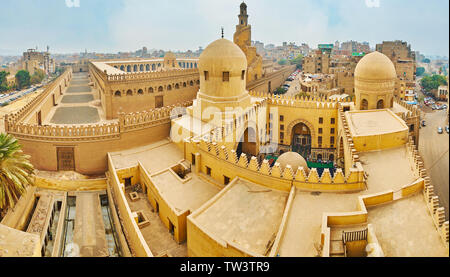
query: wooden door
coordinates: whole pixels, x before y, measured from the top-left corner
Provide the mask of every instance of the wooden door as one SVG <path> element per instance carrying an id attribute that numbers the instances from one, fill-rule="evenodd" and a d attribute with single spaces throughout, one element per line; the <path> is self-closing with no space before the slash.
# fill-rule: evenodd
<path id="1" fill-rule="evenodd" d="M 58 170 L 63 171 L 75 171 L 74 151 L 74 147 L 58 147 L 57 150 Z"/>
<path id="2" fill-rule="evenodd" d="M 163 100 L 163 96 L 156 96 L 155 99 L 155 108 L 160 108 L 164 107 Z"/>

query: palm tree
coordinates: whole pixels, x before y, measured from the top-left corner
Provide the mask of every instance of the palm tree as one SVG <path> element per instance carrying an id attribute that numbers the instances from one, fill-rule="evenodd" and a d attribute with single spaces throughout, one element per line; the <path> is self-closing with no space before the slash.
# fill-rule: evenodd
<path id="1" fill-rule="evenodd" d="M 25 191 L 27 186 L 33 184 L 31 176 L 34 170 L 33 166 L 29 161 L 29 156 L 24 154 L 21 149 L 21 146 L 15 138 L 8 134 L 0 134 L 0 219 L 2 213 L 6 212 L 8 208 L 13 207 Z"/>

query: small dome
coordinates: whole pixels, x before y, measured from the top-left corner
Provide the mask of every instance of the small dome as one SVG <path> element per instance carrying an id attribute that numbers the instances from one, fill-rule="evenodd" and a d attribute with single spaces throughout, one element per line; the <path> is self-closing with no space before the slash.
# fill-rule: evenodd
<path id="1" fill-rule="evenodd" d="M 279 163 L 282 170 L 284 170 L 287 165 L 290 165 L 294 172 L 295 175 L 296 170 L 297 172 L 298 167 L 303 167 L 304 170 L 307 175 L 309 172 L 309 168 L 308 168 L 306 160 L 299 154 L 295 152 L 287 152 L 283 154 L 277 159 L 277 163 Z"/>
<path id="2" fill-rule="evenodd" d="M 170 52 L 166 52 L 164 58 L 167 59 L 176 59 L 176 57 L 174 53 L 169 51 Z"/>
<path id="3" fill-rule="evenodd" d="M 395 67 L 391 60 L 385 55 L 379 52 L 375 51 L 367 55 L 360 60 L 355 69 L 355 74 L 354 72 L 355 80 L 359 78 L 369 80 L 386 80 L 395 79 L 397 76 Z"/>

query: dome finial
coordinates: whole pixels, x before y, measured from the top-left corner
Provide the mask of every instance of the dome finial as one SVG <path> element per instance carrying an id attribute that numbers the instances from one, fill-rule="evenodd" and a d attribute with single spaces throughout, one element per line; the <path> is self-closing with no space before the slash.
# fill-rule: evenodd
<path id="1" fill-rule="evenodd" d="M 221 37 L 223 40 L 224 36 L 224 27 L 221 27 Z"/>

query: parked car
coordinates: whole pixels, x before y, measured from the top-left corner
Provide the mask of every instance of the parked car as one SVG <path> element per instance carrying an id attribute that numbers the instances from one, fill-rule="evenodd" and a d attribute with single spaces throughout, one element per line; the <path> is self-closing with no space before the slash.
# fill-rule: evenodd
<path id="1" fill-rule="evenodd" d="M 443 131 L 442 127 L 438 127 L 438 134 L 442 134 L 443 132 Z"/>
<path id="2" fill-rule="evenodd" d="M 425 127 L 426 125 L 426 123 L 424 119 L 422 122 L 422 126 Z"/>

